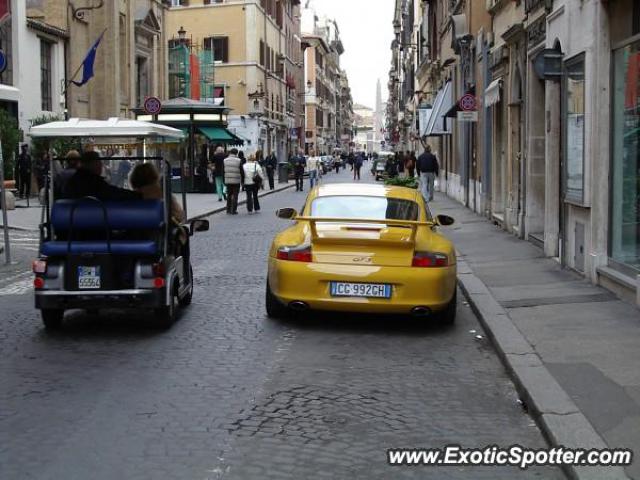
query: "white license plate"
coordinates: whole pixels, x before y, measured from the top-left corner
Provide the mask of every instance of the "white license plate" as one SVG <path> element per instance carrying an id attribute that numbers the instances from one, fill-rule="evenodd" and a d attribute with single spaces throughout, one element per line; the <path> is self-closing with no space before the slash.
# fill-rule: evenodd
<path id="1" fill-rule="evenodd" d="M 78 289 L 101 289 L 100 267 L 98 266 L 78 266 Z"/>
<path id="2" fill-rule="evenodd" d="M 331 296 L 352 297 L 385 298 L 391 298 L 392 286 L 388 284 L 351 283 L 349 282 L 331 282 L 330 287 Z"/>

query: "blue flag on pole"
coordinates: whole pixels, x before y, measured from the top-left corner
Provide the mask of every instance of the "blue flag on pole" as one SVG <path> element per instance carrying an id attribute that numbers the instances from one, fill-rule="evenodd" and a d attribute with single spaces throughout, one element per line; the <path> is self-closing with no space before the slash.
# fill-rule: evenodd
<path id="1" fill-rule="evenodd" d="M 87 83 L 94 75 L 94 65 L 97 49 L 102 39 L 105 32 L 104 31 L 96 41 L 88 52 L 83 62 L 83 73 L 81 81 L 77 81 L 71 80 L 71 84 L 72 83 L 77 86 L 81 86 Z"/>

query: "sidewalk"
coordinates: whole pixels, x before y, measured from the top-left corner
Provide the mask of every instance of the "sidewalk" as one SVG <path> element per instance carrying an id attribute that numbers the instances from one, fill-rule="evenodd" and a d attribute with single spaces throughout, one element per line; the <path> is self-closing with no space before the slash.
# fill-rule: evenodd
<path id="1" fill-rule="evenodd" d="M 30 207 L 27 208 L 26 200 L 16 200 L 17 209 L 7 211 L 8 221 L 9 228 L 20 230 L 38 230 L 38 226 L 41 222 L 42 209 L 36 196 L 30 199 Z M 216 194 L 211 193 L 205 194 L 191 193 L 187 195 L 187 211 L 189 219 L 205 217 L 212 214 L 225 210 L 226 202 L 219 202 Z M 273 191 L 266 189 L 260 192 L 260 197 L 281 191 L 294 186 L 293 181 L 285 184 L 276 184 Z M 245 196 L 241 191 L 239 204 L 241 205 L 247 202 Z M 181 203 L 181 194 L 177 193 L 176 196 Z M 4 223 L 0 214 L 0 228 Z"/>
<path id="2" fill-rule="evenodd" d="M 458 268 L 460 285 L 497 348 L 523 399 L 552 444 L 584 448 L 631 448 L 634 452 L 634 464 L 626 468 L 626 476 L 640 480 L 640 341 L 640 311 L 634 306 L 619 300 L 606 290 L 592 285 L 578 275 L 563 269 L 536 247 L 505 232 L 487 220 L 442 194 L 438 194 L 432 211 L 453 216 L 457 223 L 444 231 L 455 243 L 460 255 Z M 570 478 L 593 479 L 626 478 L 621 468 L 577 467 L 568 470 Z"/>

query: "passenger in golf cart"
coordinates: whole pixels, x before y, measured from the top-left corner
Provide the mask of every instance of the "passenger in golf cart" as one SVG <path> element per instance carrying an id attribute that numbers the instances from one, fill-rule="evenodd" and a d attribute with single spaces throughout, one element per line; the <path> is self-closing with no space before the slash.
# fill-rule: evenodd
<path id="1" fill-rule="evenodd" d="M 29 134 L 34 137 L 64 137 L 87 138 L 90 145 L 97 141 L 107 152 L 132 148 L 141 156 L 101 156 L 96 152 L 86 152 L 76 172 L 67 180 L 62 199 L 52 199 L 55 185 L 48 186 L 50 203 L 45 203 L 44 222 L 41 226 L 40 256 L 33 265 L 36 308 L 40 309 L 46 328 L 60 328 L 65 310 L 78 309 L 96 310 L 114 308 L 133 307 L 152 311 L 158 326 L 169 327 L 175 319 L 177 305 L 186 306 L 191 302 L 193 291 L 193 271 L 190 260 L 189 237 L 196 232 L 208 230 L 209 224 L 207 220 L 195 220 L 185 225 L 184 209 L 179 209 L 171 193 L 171 166 L 160 154 L 178 146 L 184 135 L 182 131 L 165 126 L 131 120 L 111 119 L 104 121 L 71 119 L 32 127 Z M 129 190 L 110 184 L 101 174 L 105 164 L 115 160 L 137 163 L 129 180 L 138 191 Z M 131 181 L 137 167 L 137 179 Z"/>
<path id="2" fill-rule="evenodd" d="M 88 151 L 83 153 L 76 171 L 68 180 L 62 191 L 62 198 L 71 199 L 80 199 L 86 197 L 93 197 L 103 201 L 130 200 L 140 200 L 144 198 L 141 193 L 109 184 L 102 175 L 103 166 L 98 153 L 94 151 Z"/>

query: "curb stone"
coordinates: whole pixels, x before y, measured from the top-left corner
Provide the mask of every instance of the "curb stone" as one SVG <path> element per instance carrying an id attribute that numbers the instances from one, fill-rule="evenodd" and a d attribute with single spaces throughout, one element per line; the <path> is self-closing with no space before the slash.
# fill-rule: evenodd
<path id="1" fill-rule="evenodd" d="M 465 260 L 458 258 L 458 279 L 461 289 L 497 351 L 520 396 L 527 405 L 534 419 L 552 447 L 562 447 L 576 449 L 601 449 L 609 447 L 577 406 L 551 374 L 531 345 L 513 322 L 506 311 L 497 301 L 485 284 L 478 278 Z M 614 467 L 562 465 L 563 472 L 572 480 L 630 480 L 622 467 Z"/>
<path id="2" fill-rule="evenodd" d="M 204 213 L 193 216 L 188 218 L 188 221 L 205 218 L 213 215 L 219 213 L 226 211 L 226 203 L 224 206 L 213 209 Z M 270 190 L 260 194 L 258 197 L 260 198 L 277 193 L 279 193 L 283 191 L 294 187 L 296 184 L 287 184 L 286 186 L 282 187 L 275 188 L 274 190 Z M 238 206 L 246 204 L 246 199 L 238 202 Z"/>

